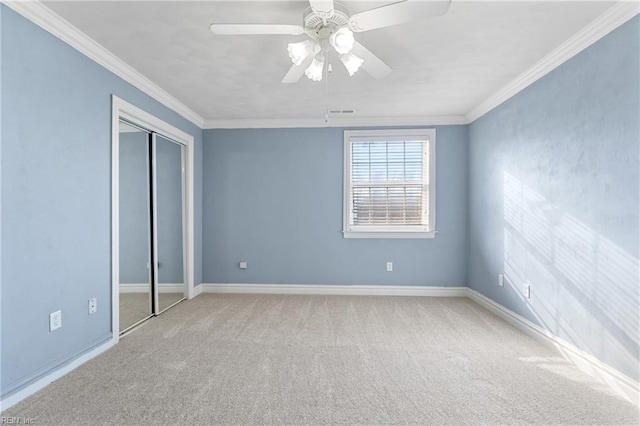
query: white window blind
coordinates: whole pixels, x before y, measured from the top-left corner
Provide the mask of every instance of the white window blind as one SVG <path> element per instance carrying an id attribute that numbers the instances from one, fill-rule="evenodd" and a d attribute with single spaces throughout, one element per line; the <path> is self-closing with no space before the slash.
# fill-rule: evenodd
<path id="1" fill-rule="evenodd" d="M 345 237 L 368 236 L 373 233 L 379 238 L 381 233 L 399 233 L 406 237 L 410 233 L 428 233 L 433 231 L 432 214 L 432 199 L 430 166 L 432 162 L 432 149 L 435 139 L 434 131 L 399 130 L 395 132 L 383 131 L 351 131 L 345 132 L 345 229 Z M 363 233 L 359 235 L 349 235 L 358 232 Z"/>

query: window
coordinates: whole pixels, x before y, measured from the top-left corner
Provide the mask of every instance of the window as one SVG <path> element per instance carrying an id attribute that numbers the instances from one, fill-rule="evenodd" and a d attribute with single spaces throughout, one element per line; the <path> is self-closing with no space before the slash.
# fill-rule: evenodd
<path id="1" fill-rule="evenodd" d="M 345 154 L 343 232 L 344 238 L 433 238 L 435 234 L 435 129 L 386 130 L 344 131 Z"/>

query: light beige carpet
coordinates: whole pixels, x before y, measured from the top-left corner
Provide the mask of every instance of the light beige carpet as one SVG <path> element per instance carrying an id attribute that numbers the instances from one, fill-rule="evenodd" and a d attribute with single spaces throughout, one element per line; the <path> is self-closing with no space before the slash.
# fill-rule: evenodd
<path id="1" fill-rule="evenodd" d="M 558 354 L 517 330 L 469 300 L 461 298 L 237 295 L 202 295 L 148 321 L 113 348 L 2 414 L 36 419 L 38 424 L 292 424 L 451 424 L 639 424 L 638 408 L 613 395 L 608 389 L 563 360 Z"/>
<path id="2" fill-rule="evenodd" d="M 185 298 L 184 293 L 170 293 L 160 292 L 158 296 L 159 300 L 159 306 L 161 311 L 168 308 L 179 301 Z"/>
<path id="3" fill-rule="evenodd" d="M 120 301 L 119 312 L 119 316 L 120 330 L 123 331 L 144 319 L 150 316 L 151 307 L 150 304 L 150 293 L 120 293 L 119 297 Z M 159 293 L 159 301 L 160 309 L 165 309 L 184 298 L 183 293 Z"/>
<path id="4" fill-rule="evenodd" d="M 120 331 L 124 331 L 126 329 L 151 315 L 150 294 L 146 293 L 119 293 L 119 317 Z"/>

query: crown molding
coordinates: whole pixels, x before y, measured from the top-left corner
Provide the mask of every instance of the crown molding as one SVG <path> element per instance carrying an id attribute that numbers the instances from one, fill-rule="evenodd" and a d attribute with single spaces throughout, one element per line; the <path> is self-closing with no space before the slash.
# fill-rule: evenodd
<path id="1" fill-rule="evenodd" d="M 618 2 L 589 24 L 540 60 L 534 65 L 504 87 L 468 112 L 465 116 L 465 122 L 471 123 L 512 97 L 544 76 L 635 16 L 640 12 L 640 3 L 635 0 Z"/>
<path id="2" fill-rule="evenodd" d="M 311 118 L 306 118 L 284 119 L 277 118 L 265 119 L 228 119 L 206 120 L 204 124 L 204 129 L 249 129 L 272 128 L 291 128 L 340 127 L 375 127 L 398 126 L 422 126 L 445 125 L 462 125 L 467 124 L 465 116 L 425 116 L 423 117 L 361 117 L 335 118 L 329 117 L 327 122 L 323 117 Z"/>
<path id="3" fill-rule="evenodd" d="M 1 2 L 16 12 L 69 45 L 73 48 L 124 80 L 199 127 L 202 128 L 205 120 L 198 114 L 157 85 L 91 38 L 67 21 L 38 1 L 6 1 Z"/>
<path id="4" fill-rule="evenodd" d="M 78 29 L 38 1 L 34 0 L 0 0 L 4 4 L 80 52 L 124 80 L 199 127 L 205 129 L 292 128 L 317 127 L 374 127 L 397 126 L 462 125 L 471 123 L 509 99 L 638 14 L 640 10 L 640 3 L 635 0 L 624 0 L 617 3 L 526 71 L 464 115 L 452 116 L 403 117 L 367 117 L 331 118 L 327 121 L 323 118 L 297 118 L 293 119 L 279 118 L 255 119 L 205 119 Z"/>

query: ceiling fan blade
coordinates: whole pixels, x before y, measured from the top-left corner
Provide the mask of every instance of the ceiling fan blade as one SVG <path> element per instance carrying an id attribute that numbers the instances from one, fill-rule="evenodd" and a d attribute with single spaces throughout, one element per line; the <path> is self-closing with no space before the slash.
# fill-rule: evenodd
<path id="1" fill-rule="evenodd" d="M 313 11 L 321 14 L 325 14 L 329 16 L 333 13 L 334 9 L 334 4 L 333 0 L 309 0 L 309 2 Z"/>
<path id="2" fill-rule="evenodd" d="M 298 35 L 304 33 L 304 29 L 298 25 L 257 24 L 214 24 L 216 23 L 210 25 L 211 32 L 218 35 Z"/>
<path id="3" fill-rule="evenodd" d="M 309 66 L 313 59 L 313 55 L 309 55 L 303 62 L 300 66 L 294 64 L 289 70 L 281 82 L 285 84 L 289 84 L 296 83 L 300 79 L 305 72 L 306 68 Z"/>
<path id="4" fill-rule="evenodd" d="M 359 42 L 355 42 L 351 52 L 363 60 L 362 68 L 373 77 L 377 79 L 382 79 L 389 75 L 393 71 L 390 67 L 370 51 L 363 46 Z"/>
<path id="5" fill-rule="evenodd" d="M 392 26 L 413 20 L 439 16 L 445 14 L 449 8 L 451 0 L 441 0 L 415 1 L 407 0 L 352 15 L 349 20 L 349 28 L 354 32 L 361 32 L 386 27 Z"/>

